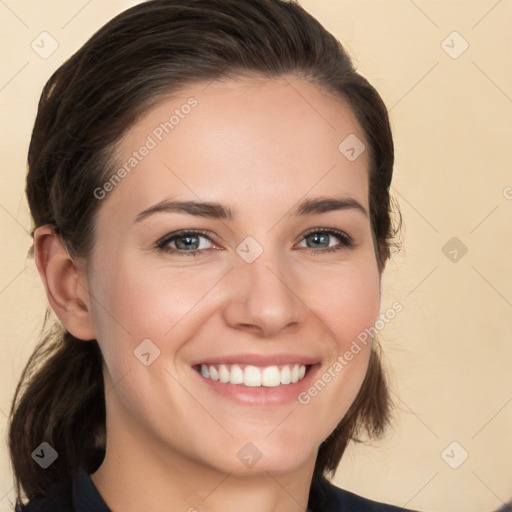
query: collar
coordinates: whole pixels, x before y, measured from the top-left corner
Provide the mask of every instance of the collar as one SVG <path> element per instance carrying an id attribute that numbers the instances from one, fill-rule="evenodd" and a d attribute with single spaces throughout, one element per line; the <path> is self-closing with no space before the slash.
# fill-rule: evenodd
<path id="1" fill-rule="evenodd" d="M 93 510 L 96 512 L 111 512 L 93 482 L 90 476 L 99 466 L 104 458 L 105 452 L 104 448 L 96 448 L 88 458 L 81 465 L 76 475 L 73 487 L 73 504 L 75 512 L 89 512 Z"/>

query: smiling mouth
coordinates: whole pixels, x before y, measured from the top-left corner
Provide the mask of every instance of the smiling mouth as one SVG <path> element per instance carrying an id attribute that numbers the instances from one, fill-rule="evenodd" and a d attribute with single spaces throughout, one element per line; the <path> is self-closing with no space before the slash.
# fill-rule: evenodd
<path id="1" fill-rule="evenodd" d="M 240 385 L 248 387 L 275 387 L 292 384 L 296 383 L 303 379 L 312 365 L 297 364 L 274 365 L 263 367 L 259 367 L 250 365 L 232 364 L 201 364 L 194 367 L 204 378 L 209 379 L 223 383 Z"/>

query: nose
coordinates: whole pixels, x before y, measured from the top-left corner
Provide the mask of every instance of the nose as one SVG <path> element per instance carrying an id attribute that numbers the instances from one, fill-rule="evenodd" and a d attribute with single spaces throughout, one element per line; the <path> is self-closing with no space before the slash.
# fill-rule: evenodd
<path id="1" fill-rule="evenodd" d="M 228 293 L 228 299 L 223 312 L 225 321 L 230 327 L 240 330 L 252 331 L 262 337 L 273 337 L 285 330 L 289 330 L 301 324 L 305 318 L 307 308 L 300 296 L 300 289 L 298 280 L 289 264 L 277 255 L 266 250 L 253 263 L 248 263 L 241 259 L 235 262 L 235 266 L 229 274 Z"/>

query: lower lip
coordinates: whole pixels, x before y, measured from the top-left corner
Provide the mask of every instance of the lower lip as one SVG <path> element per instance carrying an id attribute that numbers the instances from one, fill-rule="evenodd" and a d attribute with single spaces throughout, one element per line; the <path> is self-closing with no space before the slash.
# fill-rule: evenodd
<path id="1" fill-rule="evenodd" d="M 308 388 L 318 370 L 320 364 L 317 364 L 308 366 L 304 378 L 296 383 L 292 383 L 285 385 L 281 385 L 274 387 L 250 387 L 240 384 L 222 383 L 202 376 L 197 370 L 193 369 L 194 373 L 212 390 L 218 394 L 242 404 L 253 405 L 281 405 L 296 401 L 299 394 Z"/>

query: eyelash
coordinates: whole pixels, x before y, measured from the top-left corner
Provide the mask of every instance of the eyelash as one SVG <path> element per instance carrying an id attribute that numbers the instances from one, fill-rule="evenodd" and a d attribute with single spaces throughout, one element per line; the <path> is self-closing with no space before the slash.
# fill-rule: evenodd
<path id="1" fill-rule="evenodd" d="M 168 247 L 169 243 L 178 238 L 188 235 L 200 235 L 208 239 L 210 242 L 215 243 L 208 234 L 207 232 L 200 230 L 181 230 L 167 235 L 158 241 L 155 248 L 159 251 L 186 257 L 193 257 L 204 256 L 207 249 L 197 249 L 189 251 L 185 251 Z M 351 249 L 355 247 L 355 243 L 352 237 L 341 231 L 331 228 L 313 228 L 305 233 L 300 241 L 301 242 L 308 236 L 312 234 L 325 234 L 334 235 L 342 241 L 337 246 L 320 249 L 304 248 L 314 256 L 327 253 L 333 253 L 343 249 Z"/>

